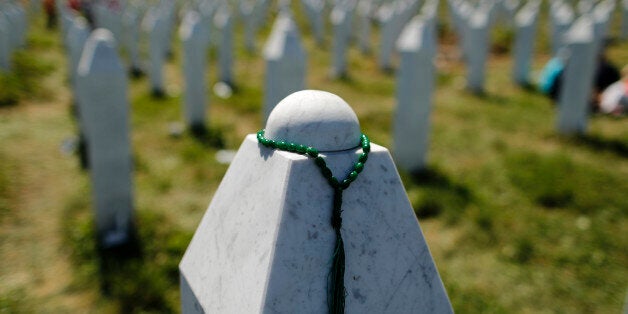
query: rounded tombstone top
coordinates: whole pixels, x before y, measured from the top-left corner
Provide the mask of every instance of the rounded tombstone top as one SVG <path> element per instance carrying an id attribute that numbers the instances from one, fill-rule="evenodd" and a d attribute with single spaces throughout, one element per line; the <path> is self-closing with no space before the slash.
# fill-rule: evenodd
<path id="1" fill-rule="evenodd" d="M 98 28 L 91 33 L 86 42 L 82 52 L 77 71 L 79 76 L 86 76 L 97 72 L 100 73 L 113 73 L 118 74 L 121 70 L 123 74 L 123 69 L 117 54 L 116 47 L 116 43 L 113 34 L 109 30 L 102 28 Z"/>
<path id="2" fill-rule="evenodd" d="M 337 151 L 351 149 L 359 145 L 361 133 L 359 122 L 356 115 L 349 105 L 340 97 L 331 93 L 315 90 L 304 90 L 293 93 L 280 101 L 270 114 L 266 125 L 265 138 L 290 142 L 313 147 L 323 152 L 328 151 Z"/>

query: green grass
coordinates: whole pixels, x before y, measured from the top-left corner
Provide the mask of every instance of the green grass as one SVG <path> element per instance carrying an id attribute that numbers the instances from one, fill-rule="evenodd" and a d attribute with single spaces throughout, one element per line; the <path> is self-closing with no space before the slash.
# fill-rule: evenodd
<path id="1" fill-rule="evenodd" d="M 555 108 L 540 94 L 515 87 L 510 80 L 511 62 L 509 53 L 512 31 L 496 29 L 487 70 L 487 95 L 478 98 L 463 90 L 465 67 L 455 56 L 459 53 L 447 13 L 440 10 L 437 88 L 435 92 L 427 169 L 414 175 L 400 171 L 404 184 L 455 310 L 461 313 L 616 313 L 622 310 L 628 279 L 628 240 L 623 236 L 628 229 L 628 127 L 626 119 L 592 115 L 586 135 L 575 138 L 555 135 Z M 96 247 L 88 173 L 81 171 L 76 158 L 59 152 L 60 141 L 77 133 L 68 107 L 72 100 L 67 84 L 66 65 L 58 32 L 45 30 L 42 17 L 35 17 L 26 50 L 17 54 L 13 73 L 0 77 L 0 194 L 0 308 L 0 312 L 160 312 L 179 312 L 177 265 L 228 166 L 218 163 L 214 157 L 219 148 L 237 149 L 245 136 L 261 128 L 264 64 L 258 55 L 244 52 L 241 28 L 236 34 L 235 82 L 239 91 L 228 99 L 219 99 L 209 90 L 208 137 L 197 139 L 186 133 L 179 137 L 170 136 L 170 124 L 181 121 L 182 87 L 179 40 L 174 41 L 174 54 L 165 69 L 169 97 L 152 99 L 146 78 L 130 81 L 130 96 L 137 237 L 132 253 L 103 251 Z M 342 96 L 358 114 L 363 131 L 379 144 L 391 148 L 391 127 L 395 103 L 395 76 L 378 71 L 376 61 L 378 32 L 373 33 L 374 53 L 366 57 L 353 47 L 349 52 L 349 80 L 329 79 L 331 37 L 327 36 L 327 49 L 316 48 L 301 12 L 295 12 L 308 53 L 308 88 L 326 90 Z M 543 12 L 533 68 L 538 70 L 549 57 L 548 26 Z M 618 65 L 628 64 L 628 42 L 609 47 L 609 58 Z M 217 80 L 216 53 L 211 51 L 207 77 L 210 86 Z M 271 29 L 264 26 L 258 38 L 258 50 Z"/>

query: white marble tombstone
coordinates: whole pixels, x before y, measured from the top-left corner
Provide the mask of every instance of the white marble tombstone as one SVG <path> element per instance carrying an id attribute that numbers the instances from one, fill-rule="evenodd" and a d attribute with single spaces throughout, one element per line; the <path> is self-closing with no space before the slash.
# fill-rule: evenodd
<path id="1" fill-rule="evenodd" d="M 382 26 L 380 42 L 380 52 L 378 60 L 380 69 L 385 70 L 390 70 L 393 68 L 391 59 L 395 48 L 395 44 L 405 25 L 411 20 L 413 16 L 417 14 L 419 8 L 420 2 L 416 0 L 401 1 L 401 0 L 391 3 L 391 8 L 384 8 L 384 12 L 382 12 L 380 16 L 382 19 Z"/>
<path id="2" fill-rule="evenodd" d="M 17 13 L 12 4 L 8 3 L 3 3 L 5 4 L 0 4 L 1 9 L 0 14 L 4 14 L 4 16 L 9 26 L 9 38 L 8 36 L 9 50 L 12 52 L 19 47 L 19 40 L 20 42 L 19 33 L 19 17 Z"/>
<path id="3" fill-rule="evenodd" d="M 552 50 L 553 54 L 556 54 L 564 44 L 564 40 L 563 39 L 564 35 L 570 27 L 574 20 L 575 16 L 573 9 L 570 5 L 561 0 L 558 1 L 553 1 L 550 6 L 550 16 L 552 32 L 551 38 L 552 42 Z"/>
<path id="4" fill-rule="evenodd" d="M 82 16 L 76 16 L 73 22 L 69 27 L 67 38 L 68 42 L 68 70 L 71 83 L 74 88 L 76 83 L 75 81 L 77 70 L 84 46 L 90 34 L 89 26 L 87 25 L 87 21 Z"/>
<path id="5" fill-rule="evenodd" d="M 120 245 L 128 241 L 133 224 L 132 161 L 129 136 L 129 106 L 127 98 L 127 76 L 116 52 L 115 41 L 111 32 L 105 29 L 98 29 L 92 32 L 85 45 L 78 69 L 77 84 L 80 119 L 85 128 L 86 135 L 89 143 L 88 152 L 91 182 L 96 214 L 96 224 L 99 241 L 104 247 Z"/>
<path id="6" fill-rule="evenodd" d="M 149 78 L 151 87 L 151 91 L 153 95 L 160 97 L 165 95 L 165 90 L 163 74 L 163 68 L 167 54 L 168 38 L 167 22 L 161 11 L 157 7 L 152 7 L 147 13 L 144 19 L 142 26 L 149 35 Z"/>
<path id="7" fill-rule="evenodd" d="M 238 5 L 239 11 L 243 21 L 244 25 L 244 35 L 245 47 L 250 54 L 256 50 L 255 35 L 256 33 L 254 16 L 255 12 L 255 8 L 257 1 L 251 0 L 242 0 Z"/>
<path id="8" fill-rule="evenodd" d="M 183 313 L 328 313 L 327 285 L 336 234 L 330 225 L 333 192 L 312 159 L 293 153 L 273 150 L 259 145 L 254 134 L 246 137 L 215 194 L 180 264 L 182 307 Z M 346 254 L 345 284 L 347 293 L 345 308 L 347 313 L 452 313 L 451 306 L 426 242 L 388 150 L 371 143 L 371 152 L 360 176 L 343 194 L 342 232 Z M 282 100 L 273 111 L 266 126 L 266 137 L 317 146 L 333 173 L 339 176 L 353 165 L 361 151 L 357 146 L 361 129 L 354 112 L 342 99 L 330 93 L 309 90 L 295 93 Z"/>
<path id="9" fill-rule="evenodd" d="M 188 11 L 184 17 L 180 28 L 179 33 L 183 46 L 183 65 L 185 84 L 184 97 L 184 112 L 185 120 L 190 130 L 194 132 L 201 132 L 206 129 L 205 117 L 207 109 L 205 76 L 206 70 L 206 52 L 208 44 L 206 30 L 203 26 L 201 19 L 198 13 L 193 11 Z"/>
<path id="10" fill-rule="evenodd" d="M 263 119 L 264 123 L 277 103 L 287 96 L 295 92 L 305 88 L 306 68 L 307 61 L 306 54 L 303 48 L 297 26 L 288 12 L 284 11 L 279 14 L 274 23 L 271 33 L 264 50 L 264 56 L 266 63 Z"/>
<path id="11" fill-rule="evenodd" d="M 304 9 L 307 16 L 316 42 L 318 46 L 322 46 L 324 42 L 325 24 L 324 16 L 325 2 L 324 0 L 301 0 Z"/>
<path id="12" fill-rule="evenodd" d="M 122 24 L 123 32 L 122 37 L 124 40 L 125 49 L 129 57 L 130 69 L 131 73 L 135 76 L 139 76 L 143 73 L 139 50 L 141 19 L 141 15 L 140 8 L 136 5 L 132 4 L 128 5 L 122 16 Z"/>
<path id="13" fill-rule="evenodd" d="M 8 72 L 11 68 L 11 58 L 10 35 L 9 24 L 4 14 L 0 13 L 0 71 Z"/>
<path id="14" fill-rule="evenodd" d="M 514 44 L 513 80 L 518 84 L 525 87 L 529 87 L 531 83 L 529 75 L 531 59 L 533 55 L 535 39 L 537 27 L 538 16 L 540 5 L 540 0 L 529 0 L 519 11 L 515 16 L 514 23 L 516 32 Z"/>
<path id="15" fill-rule="evenodd" d="M 214 18 L 214 24 L 217 30 L 220 41 L 218 54 L 219 64 L 219 81 L 224 83 L 232 87 L 234 86 L 233 71 L 233 61 L 234 57 L 233 50 L 233 19 L 229 8 L 225 3 L 216 11 Z"/>
<path id="16" fill-rule="evenodd" d="M 489 39 L 490 37 L 490 13 L 484 10 L 475 10 L 469 17 L 464 39 L 467 42 L 464 46 L 467 50 L 465 54 L 467 66 L 467 87 L 472 93 L 480 94 L 484 92 L 486 66 L 490 45 Z"/>
<path id="17" fill-rule="evenodd" d="M 380 36 L 378 62 L 380 69 L 388 71 L 392 69 L 392 65 L 390 63 L 390 56 L 392 52 L 392 46 L 394 45 L 393 24 L 396 17 L 395 15 L 394 4 L 391 2 L 381 4 L 376 13 L 377 19 L 380 25 Z"/>
<path id="18" fill-rule="evenodd" d="M 371 16 L 373 8 L 372 0 L 360 0 L 356 8 L 356 13 L 358 17 L 358 24 L 357 31 L 359 32 L 357 36 L 358 38 L 358 43 L 360 50 L 363 54 L 368 54 L 372 51 L 371 42 Z"/>
<path id="19" fill-rule="evenodd" d="M 347 53 L 351 29 L 351 24 L 352 14 L 348 4 L 342 3 L 334 6 L 331 12 L 330 19 L 333 30 L 332 53 L 332 60 L 331 77 L 336 78 L 342 78 L 348 76 L 347 67 Z"/>
<path id="20" fill-rule="evenodd" d="M 578 0 L 576 7 L 578 12 L 578 15 L 590 14 L 593 10 L 595 6 L 596 1 L 592 0 Z"/>
<path id="21" fill-rule="evenodd" d="M 620 38 L 624 40 L 628 40 L 628 0 L 622 0 L 619 5 L 621 8 L 621 23 Z"/>
<path id="22" fill-rule="evenodd" d="M 562 77 L 562 84 L 560 90 L 558 107 L 557 128 L 560 133 L 565 134 L 569 134 L 584 133 L 586 130 L 596 63 L 596 57 L 594 33 L 592 20 L 588 15 L 584 15 L 577 19 L 565 36 L 565 43 L 569 52 L 569 56 Z"/>
<path id="23" fill-rule="evenodd" d="M 395 114 L 393 142 L 394 142 L 393 153 L 396 162 L 399 167 L 409 172 L 413 172 L 423 169 L 426 165 L 430 128 L 430 116 L 435 76 L 434 58 L 437 44 L 434 26 L 429 16 L 416 16 L 405 28 L 398 41 L 397 45 L 401 58 L 400 65 L 397 75 L 397 105 Z"/>
<path id="24" fill-rule="evenodd" d="M 603 0 L 595 5 L 591 13 L 594 25 L 594 36 L 596 44 L 596 51 L 603 49 L 604 41 L 608 36 L 612 13 L 615 7 L 615 3 L 614 0 Z"/>
<path id="25" fill-rule="evenodd" d="M 11 4 L 11 5 L 15 15 L 17 23 L 15 29 L 17 39 L 16 43 L 17 47 L 21 47 L 25 46 L 28 25 L 28 21 L 27 17 L 26 12 L 22 6 L 21 2 L 15 2 Z"/>

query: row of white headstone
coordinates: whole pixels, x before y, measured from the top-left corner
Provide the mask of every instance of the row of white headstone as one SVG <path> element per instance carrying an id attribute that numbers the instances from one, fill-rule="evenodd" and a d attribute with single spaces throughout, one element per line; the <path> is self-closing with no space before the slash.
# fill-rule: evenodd
<path id="1" fill-rule="evenodd" d="M 24 46 L 26 42 L 26 35 L 28 24 L 26 13 L 24 9 L 20 3 L 16 1 L 2 1 L 0 4 L 0 71 L 9 72 L 12 66 L 12 57 L 14 51 Z"/>

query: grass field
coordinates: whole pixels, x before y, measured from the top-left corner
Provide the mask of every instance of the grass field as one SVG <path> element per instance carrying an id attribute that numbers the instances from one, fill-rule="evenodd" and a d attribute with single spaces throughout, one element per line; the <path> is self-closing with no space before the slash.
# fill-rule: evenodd
<path id="1" fill-rule="evenodd" d="M 479 98 L 464 91 L 464 65 L 458 60 L 454 36 L 446 18 L 441 22 L 437 88 L 435 93 L 428 169 L 420 176 L 401 175 L 454 308 L 458 313 L 621 313 L 628 285 L 628 119 L 593 115 L 585 137 L 561 137 L 555 133 L 555 108 L 543 95 L 514 86 L 510 79 L 511 59 L 507 52 L 512 34 L 502 28 L 493 32 L 494 51 L 488 63 L 487 95 Z M 62 151 L 62 143 L 77 133 L 70 109 L 72 97 L 68 87 L 66 61 L 58 30 L 45 30 L 42 16 L 32 16 L 27 47 L 15 56 L 14 73 L 0 75 L 0 261 L 0 313 L 179 312 L 177 264 L 227 167 L 215 161 L 216 147 L 188 136 L 170 137 L 170 123 L 182 120 L 180 45 L 175 39 L 175 55 L 166 68 L 169 96 L 161 100 L 151 99 L 146 78 L 130 81 L 130 95 L 138 237 L 138 253 L 121 261 L 102 257 L 95 247 L 90 185 L 87 173 L 81 170 L 76 156 Z M 395 76 L 378 72 L 375 55 L 364 56 L 354 47 L 349 52 L 349 80 L 329 80 L 330 52 L 315 46 L 298 3 L 293 4 L 308 53 L 308 87 L 337 93 L 351 105 L 359 117 L 363 131 L 376 143 L 391 147 L 391 122 L 395 104 Z M 209 124 L 227 149 L 237 149 L 245 135 L 260 129 L 264 65 L 258 54 L 245 53 L 240 29 L 236 39 L 236 80 L 239 92 L 225 101 L 210 94 Z M 536 48 L 535 70 L 548 60 L 548 28 L 544 15 Z M 619 66 L 628 63 L 628 42 L 609 47 L 609 59 Z M 215 83 L 217 59 L 212 51 L 208 79 Z M 259 35 L 258 49 L 269 31 L 267 25 Z M 615 20 L 610 30 L 616 35 L 620 21 Z"/>

